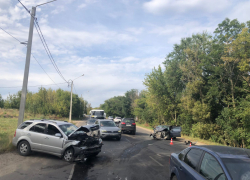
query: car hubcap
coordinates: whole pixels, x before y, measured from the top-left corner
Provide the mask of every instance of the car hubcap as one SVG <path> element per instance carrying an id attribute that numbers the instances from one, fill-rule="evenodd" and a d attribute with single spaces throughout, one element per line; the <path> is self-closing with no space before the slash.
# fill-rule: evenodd
<path id="1" fill-rule="evenodd" d="M 69 149 L 68 152 L 67 150 L 64 156 L 64 158 L 66 161 L 70 161 L 72 157 L 72 153 Z"/>
<path id="2" fill-rule="evenodd" d="M 26 144 L 21 144 L 20 149 L 21 154 L 22 153 L 26 153 L 28 148 Z"/>

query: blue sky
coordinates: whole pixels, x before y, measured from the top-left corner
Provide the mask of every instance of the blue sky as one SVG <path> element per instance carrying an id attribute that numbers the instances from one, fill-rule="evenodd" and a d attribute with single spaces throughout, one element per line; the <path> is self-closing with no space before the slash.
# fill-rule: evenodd
<path id="1" fill-rule="evenodd" d="M 241 23 L 250 20 L 250 1 L 240 0 L 139 0 L 58 0 L 52 3 L 37 8 L 36 17 L 53 56 L 65 79 L 74 79 L 82 74 L 86 74 L 74 82 L 77 94 L 81 95 L 95 107 L 103 103 L 106 99 L 123 94 L 132 88 L 141 90 L 145 88 L 142 82 L 146 73 L 150 73 L 153 67 L 160 65 L 164 60 L 166 56 L 172 50 L 174 43 L 179 43 L 182 38 L 206 31 L 212 34 L 218 24 L 227 17 L 231 19 L 237 18 Z M 0 87 L 19 87 L 17 88 L 0 88 L 0 94 L 5 98 L 10 94 L 15 93 L 21 89 L 26 55 L 26 48 L 0 29 Z M 17 38 L 21 41 L 27 41 L 30 17 L 17 0 L 0 0 L 0 26 Z M 63 82 L 53 67 L 44 49 L 37 33 L 34 28 L 32 52 L 36 58 L 53 80 L 52 82 L 32 57 L 31 62 L 29 78 L 29 86 L 54 84 Z M 29 9 L 33 6 L 46 2 L 46 0 L 22 0 L 23 4 Z M 59 84 L 61 89 L 70 90 L 67 84 Z M 30 87 L 29 91 L 36 92 L 38 87 Z M 56 90 L 57 86 L 45 86 Z"/>

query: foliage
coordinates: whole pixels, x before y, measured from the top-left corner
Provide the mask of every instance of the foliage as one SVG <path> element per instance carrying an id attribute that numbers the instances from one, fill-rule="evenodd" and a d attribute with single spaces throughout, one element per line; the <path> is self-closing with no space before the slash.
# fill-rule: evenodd
<path id="1" fill-rule="evenodd" d="M 181 125 L 183 134 L 232 146 L 242 147 L 246 147 L 250 148 L 250 53 L 250 20 L 246 23 L 240 23 L 237 19 L 231 20 L 227 18 L 220 23 L 212 35 L 206 32 L 194 34 L 190 37 L 181 39 L 180 44 L 175 44 L 172 51 L 167 56 L 162 66 L 153 69 L 151 73 L 145 75 L 144 83 L 147 89 L 140 92 L 138 98 L 134 98 L 134 102 L 130 100 L 126 105 L 126 112 L 132 112 L 138 119 L 140 123 L 146 123 L 152 126 L 158 124 Z M 125 101 L 127 100 L 127 96 L 123 97 Z M 125 115 L 123 111 L 121 114 Z"/>
<path id="2" fill-rule="evenodd" d="M 37 93 L 28 92 L 26 98 L 26 108 L 25 106 L 26 111 L 31 113 L 35 115 L 37 114 L 41 114 L 45 115 L 54 114 L 58 115 L 60 117 L 67 117 L 69 116 L 70 104 L 70 93 L 69 91 L 65 91 L 61 89 L 54 90 L 41 87 Z M 87 101 L 75 94 L 73 94 L 72 99 L 72 116 L 75 117 L 83 116 L 83 114 L 87 114 L 87 113 L 90 108 L 90 106 Z M 0 108 L 1 106 L 7 109 L 19 109 L 21 96 L 21 91 L 18 91 L 18 93 L 9 95 L 6 100 L 2 100 L 1 96 L 0 94 Z M 1 105 L 2 101 L 3 105 Z"/>

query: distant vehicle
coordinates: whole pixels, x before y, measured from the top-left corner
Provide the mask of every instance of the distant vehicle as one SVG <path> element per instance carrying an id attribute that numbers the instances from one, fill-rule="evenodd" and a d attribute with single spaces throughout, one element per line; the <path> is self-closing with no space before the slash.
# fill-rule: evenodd
<path id="1" fill-rule="evenodd" d="M 114 122 L 116 123 L 120 123 L 122 118 L 120 117 L 115 117 Z"/>
<path id="2" fill-rule="evenodd" d="M 101 119 L 106 119 L 106 112 L 105 114 L 104 110 L 92 110 L 88 113 L 90 113 L 90 118 Z"/>
<path id="3" fill-rule="evenodd" d="M 121 132 L 120 128 L 119 128 L 115 125 L 114 121 L 110 120 L 97 120 L 95 123 L 95 124 L 100 126 L 99 133 L 101 138 L 115 138 L 119 141 L 121 138 Z"/>
<path id="4" fill-rule="evenodd" d="M 132 118 L 123 118 L 121 121 L 120 126 L 122 133 L 124 132 L 128 132 L 134 135 L 136 134 L 136 124 L 134 119 Z"/>
<path id="5" fill-rule="evenodd" d="M 109 116 L 108 119 L 113 120 L 113 116 Z"/>
<path id="6" fill-rule="evenodd" d="M 87 125 L 93 125 L 95 123 L 96 119 L 90 119 L 87 121 Z"/>
<path id="7" fill-rule="evenodd" d="M 42 152 L 58 156 L 63 157 L 65 161 L 83 160 L 84 158 L 98 155 L 99 152 L 101 152 L 102 144 L 102 139 L 99 138 L 99 136 L 91 136 L 92 132 L 100 130 L 98 125 L 81 126 L 79 128 L 74 125 L 70 123 L 62 121 L 50 120 L 29 120 L 24 122 L 16 129 L 13 140 L 12 139 L 12 144 L 17 147 L 19 154 L 23 156 L 27 156 L 30 155 L 31 151 L 35 151 Z M 87 133 L 91 133 L 88 136 Z"/>
<path id="8" fill-rule="evenodd" d="M 177 154 L 173 152 L 170 157 L 170 179 L 173 180 L 226 180 L 250 180 L 250 149 L 237 148 L 224 146 L 193 146 L 186 149 Z"/>
<path id="9" fill-rule="evenodd" d="M 155 139 L 171 139 L 171 138 L 175 139 L 177 137 L 181 137 L 181 127 L 179 126 L 173 126 L 163 125 L 159 125 L 154 128 L 154 133 L 149 135 L 151 136 L 151 137 Z"/>

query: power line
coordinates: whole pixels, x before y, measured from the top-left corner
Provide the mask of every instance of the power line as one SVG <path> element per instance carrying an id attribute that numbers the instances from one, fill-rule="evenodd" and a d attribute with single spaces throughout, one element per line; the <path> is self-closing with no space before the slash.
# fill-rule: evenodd
<path id="1" fill-rule="evenodd" d="M 35 26 L 43 45 L 49 58 L 50 58 L 51 62 L 56 70 L 57 72 L 64 81 L 67 82 L 67 81 L 64 77 L 56 64 L 56 63 L 53 57 L 47 44 L 42 32 L 40 27 L 36 19 L 35 21 Z"/>
<path id="2" fill-rule="evenodd" d="M 38 61 L 34 56 L 32 53 L 31 53 L 34 59 L 35 59 L 39 66 L 40 66 L 50 79 L 52 81 L 60 88 L 51 78 L 44 69 Z"/>
<path id="3" fill-rule="evenodd" d="M 3 31 L 9 35 L 16 40 L 21 43 L 21 41 L 20 41 L 16 38 L 6 31 L 1 27 L 0 27 Z"/>
<path id="4" fill-rule="evenodd" d="M 34 87 L 47 86 L 56 85 L 60 84 L 64 84 L 67 82 L 62 82 L 64 83 L 51 84 L 46 85 L 42 85 L 28 86 L 29 87 Z M 16 86 L 14 87 L 0 87 L 1 88 L 19 88 L 23 86 Z"/>
<path id="5" fill-rule="evenodd" d="M 35 27 L 38 33 L 39 37 L 42 42 L 43 45 L 49 58 L 50 59 L 52 64 L 59 75 L 66 83 L 67 81 L 63 76 L 58 67 L 56 64 L 56 63 L 49 49 L 45 39 L 39 25 L 37 21 L 37 18 L 33 17 L 35 21 Z M 25 4 L 22 4 L 20 0 L 18 0 L 21 4 L 31 16 L 33 16 L 29 13 L 31 12 L 23 5 Z M 40 34 L 41 32 L 41 36 Z"/>
<path id="6" fill-rule="evenodd" d="M 56 84 L 48 74 L 38 61 L 32 53 L 31 53 L 33 57 L 42 69 L 51 80 L 53 82 Z M 5 30 L 1 27 L 0 27 L 3 31 L 9 35 L 17 41 L 21 43 L 21 41 L 16 38 Z M 60 88 L 59 85 L 58 87 Z"/>

